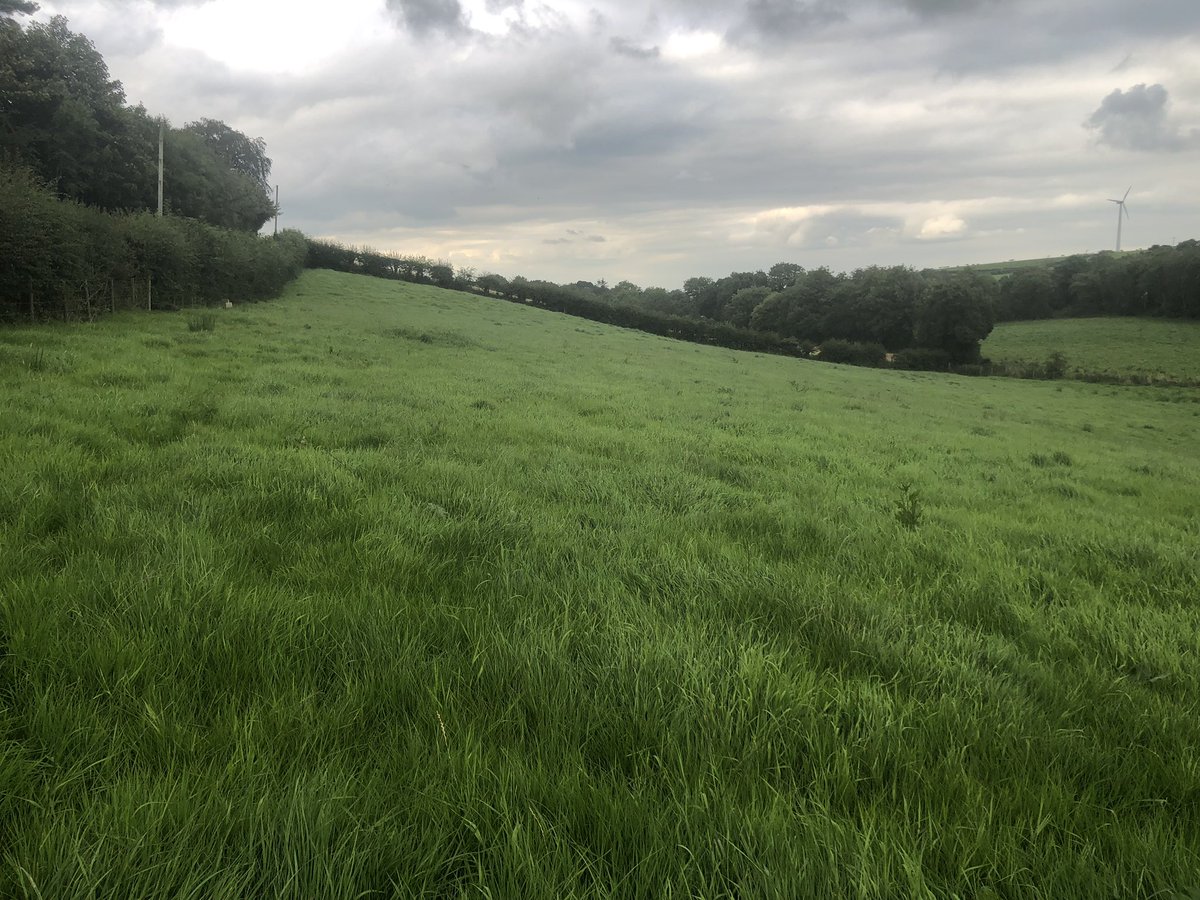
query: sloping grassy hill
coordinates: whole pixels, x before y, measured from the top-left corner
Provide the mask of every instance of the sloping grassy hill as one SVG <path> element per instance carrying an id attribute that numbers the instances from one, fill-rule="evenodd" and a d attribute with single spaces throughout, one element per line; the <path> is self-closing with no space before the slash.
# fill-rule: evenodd
<path id="1" fill-rule="evenodd" d="M 1200 407 L 1193 392 L 892 373 L 749 355 L 673 342 L 478 297 L 312 271 L 283 300 L 202 318 L 164 314 L 0 333 L 0 895 L 23 897 L 941 897 L 1068 898 L 1180 896 L 1200 884 L 1200 671 L 1196 664 Z"/>
<path id="2" fill-rule="evenodd" d="M 1065 355 L 1069 368 L 1090 373 L 1109 373 L 1120 376 L 1138 376 L 1200 382 L 1200 321 L 1101 317 L 1004 323 L 997 325 L 982 347 L 983 355 L 997 361 L 1043 361 L 1056 351 Z"/>
<path id="3" fill-rule="evenodd" d="M 969 270 L 996 277 L 1004 277 L 1025 269 L 1050 267 L 1069 257 L 1054 257 L 991 262 L 945 267 L 948 270 Z"/>

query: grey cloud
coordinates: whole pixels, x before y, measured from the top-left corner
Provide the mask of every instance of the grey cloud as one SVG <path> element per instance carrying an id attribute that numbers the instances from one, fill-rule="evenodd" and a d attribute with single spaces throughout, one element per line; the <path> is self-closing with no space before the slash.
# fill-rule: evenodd
<path id="1" fill-rule="evenodd" d="M 1169 94 L 1162 84 L 1138 84 L 1125 91 L 1117 89 L 1104 98 L 1100 106 L 1085 122 L 1085 126 L 1097 132 L 1099 142 L 1118 149 L 1141 150 L 1182 150 L 1189 143 L 1168 116 Z"/>
<path id="2" fill-rule="evenodd" d="M 578 230 L 572 229 L 567 229 L 567 233 L 573 237 L 560 237 L 543 239 L 541 243 L 547 245 L 563 245 L 576 243 L 576 237 L 581 234 Z M 607 238 L 600 235 L 589 235 L 582 238 L 583 242 L 588 243 L 607 243 Z"/>
<path id="3" fill-rule="evenodd" d="M 778 44 L 804 37 L 823 27 L 847 19 L 846 3 L 841 0 L 751 0 L 746 5 L 739 20 L 732 24 L 727 33 L 727 37 L 736 43 L 746 44 L 771 43 Z"/>
<path id="4" fill-rule="evenodd" d="M 1062 0 L 1053 4 L 1036 3 L 1031 0 L 975 0 L 961 5 L 937 0 L 891 0 L 902 3 L 913 16 L 912 27 L 926 32 L 936 42 L 932 59 L 941 70 L 957 74 L 1001 71 L 1049 62 L 1056 64 L 1098 53 L 1111 53 L 1118 59 L 1130 53 L 1130 47 L 1147 39 L 1175 38 L 1200 31 L 1200 5 L 1192 0 L 1168 0 L 1147 4 L 1135 4 L 1120 0 Z"/>
<path id="5" fill-rule="evenodd" d="M 614 36 L 610 41 L 610 48 L 616 53 L 633 59 L 644 60 L 657 59 L 660 55 L 660 48 L 656 46 L 645 47 L 636 44 L 624 38 Z"/>
<path id="6" fill-rule="evenodd" d="M 131 97 L 182 122 L 209 114 L 267 140 L 292 226 L 402 250 L 448 233 L 499 245 L 502 272 L 565 281 L 601 275 L 677 285 L 684 277 L 763 267 L 781 259 L 837 267 L 889 261 L 931 265 L 973 252 L 976 259 L 1021 255 L 976 244 L 988 230 L 1028 229 L 1028 242 L 1063 249 L 1074 212 L 1039 212 L 1015 220 L 952 206 L 957 199 L 1079 193 L 1109 176 L 1112 154 L 1077 154 L 1081 117 L 1100 100 L 1069 86 L 1097 60 L 1147 59 L 1159 42 L 1151 36 L 1194 18 L 1200 3 L 1165 0 L 1135 28 L 1113 0 L 1069 0 L 1035 12 L 1032 0 L 983 0 L 956 14 L 937 0 L 848 0 L 844 2 L 657 0 L 654 12 L 600 0 L 604 21 L 556 18 L 536 3 L 488 0 L 488 9 L 518 19 L 503 37 L 469 31 L 458 0 L 387 0 L 411 32 L 456 32 L 461 56 L 411 51 L 413 42 L 400 33 L 298 75 L 247 75 L 184 53 L 147 59 L 141 82 L 118 69 Z M 1165 100 L 1155 114 L 1153 91 L 1146 86 L 1139 120 L 1136 88 L 1098 108 L 1092 128 L 1100 139 L 1137 140 L 1132 122 L 1159 141 L 1184 140 Z M 741 46 L 682 61 L 665 52 L 649 65 L 649 50 L 692 28 L 726 34 L 742 29 Z M 933 200 L 971 227 L 918 242 L 925 215 L 902 211 Z M 1030 69 L 1009 95 L 1009 71 L 1045 58 L 1067 71 L 1065 84 L 1047 87 L 1045 100 L 1028 85 L 1043 73 Z M 834 209 L 762 229 L 746 242 L 730 242 L 747 220 L 773 222 L 766 210 Z M 1181 112 L 1200 99 L 1193 78 L 1162 74 Z M 815 37 L 797 54 L 764 36 L 772 28 L 780 36 Z M 1187 154 L 1161 154 L 1153 163 L 1183 170 Z M 581 269 L 580 259 L 617 259 L 609 271 Z M 727 61 L 737 64 L 736 77 L 713 77 Z M 575 226 L 547 232 L 546 221 Z"/>
<path id="7" fill-rule="evenodd" d="M 466 19 L 459 0 L 386 0 L 388 6 L 414 34 L 423 35 L 433 32 L 451 33 L 462 32 L 467 28 Z"/>
<path id="8" fill-rule="evenodd" d="M 945 15 L 965 14 L 979 8 L 991 5 L 1000 5 L 1001 0 L 902 0 L 902 5 L 912 12 L 922 17 L 935 17 Z"/>

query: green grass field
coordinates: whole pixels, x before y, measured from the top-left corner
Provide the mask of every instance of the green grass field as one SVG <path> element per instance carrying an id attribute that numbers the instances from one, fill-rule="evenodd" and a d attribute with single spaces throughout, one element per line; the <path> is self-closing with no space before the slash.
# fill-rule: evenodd
<path id="1" fill-rule="evenodd" d="M 1004 277 L 1025 269 L 1051 267 L 1067 257 L 1055 257 L 1002 261 L 946 267 L 947 270 L 969 270 L 996 277 Z"/>
<path id="2" fill-rule="evenodd" d="M 1043 361 L 1055 352 L 1064 353 L 1069 369 L 1092 373 L 1110 373 L 1117 376 L 1138 376 L 1200 382 L 1200 321 L 1124 318 L 1084 318 L 1004 323 L 997 325 L 982 347 L 983 355 L 997 361 Z"/>
<path id="3" fill-rule="evenodd" d="M 1200 604 L 1200 408 L 1195 391 L 882 372 L 682 344 L 479 297 L 325 272 L 307 272 L 282 300 L 215 314 L 126 314 L 94 324 L 0 331 L 0 896 L 38 898 L 382 897 L 1185 898 L 1200 888 Z"/>

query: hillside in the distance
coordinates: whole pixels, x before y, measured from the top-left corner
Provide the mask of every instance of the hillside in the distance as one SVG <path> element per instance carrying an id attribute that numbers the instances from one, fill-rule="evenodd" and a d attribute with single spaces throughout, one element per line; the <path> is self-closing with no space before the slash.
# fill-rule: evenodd
<path id="1" fill-rule="evenodd" d="M 1189 320 L 1096 317 L 1092 318 L 1039 320 L 998 324 L 982 346 L 982 355 L 995 361 L 1041 361 L 1056 353 L 1062 353 L 1070 369 L 1090 373 L 1108 372 L 1121 376 L 1161 377 L 1182 381 L 1200 382 L 1200 323 Z"/>

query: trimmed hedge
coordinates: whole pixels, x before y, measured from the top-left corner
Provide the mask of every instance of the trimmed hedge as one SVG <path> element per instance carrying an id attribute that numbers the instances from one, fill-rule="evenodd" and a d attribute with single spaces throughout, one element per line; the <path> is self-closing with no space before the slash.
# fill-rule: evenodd
<path id="1" fill-rule="evenodd" d="M 147 213 L 114 215 L 57 198 L 26 169 L 0 169 L 0 319 L 91 318 L 105 311 L 126 308 L 167 308 L 264 299 L 276 296 L 302 271 L 307 250 L 306 237 L 292 230 L 271 238 L 219 228 L 195 220 L 172 217 L 159 218 Z"/>

